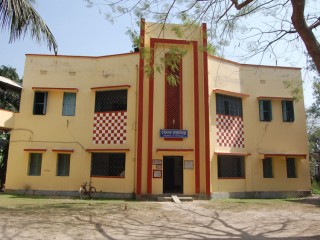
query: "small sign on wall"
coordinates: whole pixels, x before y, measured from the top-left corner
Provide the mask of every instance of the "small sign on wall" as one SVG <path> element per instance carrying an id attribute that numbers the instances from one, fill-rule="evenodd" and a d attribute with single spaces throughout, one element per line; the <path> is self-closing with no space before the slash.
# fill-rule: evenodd
<path id="1" fill-rule="evenodd" d="M 152 162 L 153 165 L 162 165 L 162 160 L 160 159 L 153 159 Z"/>
<path id="2" fill-rule="evenodd" d="M 184 163 L 184 169 L 194 169 L 194 161 L 192 160 L 185 160 Z"/>
<path id="3" fill-rule="evenodd" d="M 153 178 L 162 178 L 162 170 L 153 170 Z"/>
<path id="4" fill-rule="evenodd" d="M 160 137 L 163 138 L 188 138 L 188 130 L 170 129 L 160 129 Z"/>

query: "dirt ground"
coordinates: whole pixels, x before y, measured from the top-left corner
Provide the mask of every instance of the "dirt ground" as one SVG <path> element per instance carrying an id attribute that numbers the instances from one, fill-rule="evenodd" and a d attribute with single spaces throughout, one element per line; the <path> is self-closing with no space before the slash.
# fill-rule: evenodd
<path id="1" fill-rule="evenodd" d="M 119 201 L 39 198 L 31 198 L 0 194 L 0 239 L 106 239 L 320 239 L 320 196 L 304 199 L 270 200 L 226 200 L 196 201 L 179 204 L 168 202 L 161 203 L 157 202 Z"/>

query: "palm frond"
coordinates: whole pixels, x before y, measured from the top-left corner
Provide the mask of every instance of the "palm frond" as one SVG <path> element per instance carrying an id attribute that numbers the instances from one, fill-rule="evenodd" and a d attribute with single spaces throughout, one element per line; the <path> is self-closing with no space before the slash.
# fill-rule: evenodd
<path id="1" fill-rule="evenodd" d="M 10 37 L 9 41 L 10 43 L 25 36 L 28 31 L 31 37 L 36 39 L 37 42 L 46 41 L 50 51 L 52 48 L 56 55 L 59 47 L 52 33 L 41 17 L 34 8 L 33 5 L 37 2 L 34 0 L 0 0 L 0 28 L 4 30 L 4 29 L 8 29 L 10 32 Z"/>

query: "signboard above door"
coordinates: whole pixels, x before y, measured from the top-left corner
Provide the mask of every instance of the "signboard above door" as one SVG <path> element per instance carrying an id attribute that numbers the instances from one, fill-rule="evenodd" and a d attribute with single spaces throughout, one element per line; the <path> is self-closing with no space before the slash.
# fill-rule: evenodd
<path id="1" fill-rule="evenodd" d="M 174 129 L 160 129 L 160 137 L 163 138 L 187 138 L 188 136 L 188 130 Z"/>

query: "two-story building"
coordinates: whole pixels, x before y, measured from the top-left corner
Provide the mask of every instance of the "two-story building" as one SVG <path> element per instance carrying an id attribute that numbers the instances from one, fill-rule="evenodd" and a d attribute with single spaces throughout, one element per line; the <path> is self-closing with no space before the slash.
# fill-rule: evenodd
<path id="1" fill-rule="evenodd" d="M 310 183 L 305 113 L 303 99 L 295 100 L 290 85 L 301 87 L 301 73 L 299 68 L 241 64 L 210 55 L 206 52 L 207 41 L 205 24 L 195 29 L 182 29 L 182 35 L 176 33 L 177 25 L 160 25 L 141 21 L 140 52 L 99 57 L 42 55 L 28 54 L 26 59 L 20 111 L 16 116 L 11 134 L 6 184 L 6 192 L 30 192 L 40 194 L 75 194 L 81 183 L 91 180 L 99 193 L 114 197 L 151 196 L 175 194 L 211 197 L 276 197 L 309 195 Z M 172 48 L 181 52 L 174 70 L 165 64 L 172 55 Z M 170 84 L 168 78 L 174 74 L 177 84 Z"/>

